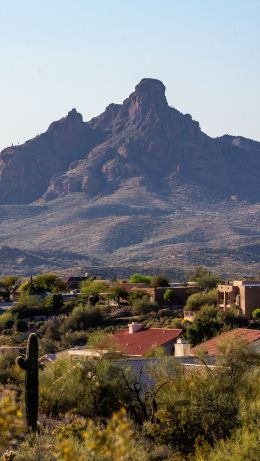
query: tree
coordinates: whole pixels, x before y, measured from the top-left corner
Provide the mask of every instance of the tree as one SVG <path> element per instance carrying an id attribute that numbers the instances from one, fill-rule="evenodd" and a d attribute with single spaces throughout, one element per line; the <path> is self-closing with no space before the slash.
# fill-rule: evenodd
<path id="1" fill-rule="evenodd" d="M 48 273 L 44 274 L 41 274 L 34 277 L 30 277 L 27 281 L 22 284 L 19 291 L 25 292 L 31 295 L 35 295 L 40 294 L 44 292 L 56 293 L 60 293 L 65 290 L 66 286 L 65 283 L 55 274 Z"/>
<path id="2" fill-rule="evenodd" d="M 167 277 L 163 275 L 158 275 L 160 276 L 155 276 L 151 278 L 150 282 L 150 286 L 154 288 L 163 287 L 168 287 L 169 285 L 169 281 Z"/>
<path id="3" fill-rule="evenodd" d="M 192 324 L 187 330 L 188 338 L 191 343 L 194 346 L 203 342 L 215 336 L 224 328 L 225 324 L 224 317 L 224 313 L 218 309 L 213 305 L 204 305 L 198 313 L 196 314 L 195 319 Z"/>
<path id="4" fill-rule="evenodd" d="M 108 284 L 105 282 L 101 280 L 87 280 L 81 283 L 81 293 L 84 297 L 87 296 L 93 295 L 91 296 L 100 295 L 100 293 L 106 292 L 108 288 Z"/>
<path id="5" fill-rule="evenodd" d="M 195 271 L 188 276 L 189 281 L 195 282 L 199 287 L 202 290 L 209 290 L 213 288 L 216 288 L 217 285 L 222 282 L 222 281 L 219 276 L 209 271 L 201 266 L 200 266 L 195 269 Z"/>
<path id="6" fill-rule="evenodd" d="M 14 288 L 19 278 L 19 277 L 14 275 L 10 275 L 0 279 L 0 295 L 4 296 L 2 297 L 8 300 L 10 298 L 10 294 L 13 287 Z"/>

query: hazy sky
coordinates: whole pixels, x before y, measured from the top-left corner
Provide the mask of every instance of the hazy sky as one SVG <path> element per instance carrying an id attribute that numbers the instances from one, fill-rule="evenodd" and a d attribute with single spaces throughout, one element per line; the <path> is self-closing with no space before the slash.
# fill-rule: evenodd
<path id="1" fill-rule="evenodd" d="M 211 136 L 217 136 L 226 133 L 244 136 L 260 140 L 260 0 L 0 0 L 0 148 L 19 142 L 23 142 L 46 129 L 51 122 L 62 117 L 74 106 L 82 113 L 85 121 L 102 112 L 110 102 L 121 103 L 133 90 L 142 77 L 153 77 L 162 80 L 166 86 L 166 94 L 169 104 L 199 121 L 203 130 Z"/>

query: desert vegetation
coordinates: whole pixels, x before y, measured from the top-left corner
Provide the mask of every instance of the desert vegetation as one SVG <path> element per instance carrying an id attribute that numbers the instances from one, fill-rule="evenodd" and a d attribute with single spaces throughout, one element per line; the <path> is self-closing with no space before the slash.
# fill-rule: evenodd
<path id="1" fill-rule="evenodd" d="M 184 337 L 194 346 L 221 333 L 237 327 L 259 327 L 258 308 L 254 311 L 253 319 L 249 321 L 233 306 L 226 313 L 217 308 L 216 288 L 219 278 L 200 269 L 187 277 L 195 278 L 199 289 L 188 297 L 182 308 L 168 279 L 162 275 L 152 277 L 134 274 L 127 283 L 144 285 L 129 292 L 119 282 L 91 279 L 83 282 L 77 296 L 65 301 L 62 295 L 64 283 L 59 277 L 48 274 L 23 281 L 18 299 L 11 309 L 0 315 L 0 345 L 5 346 L 0 356 L 0 454 L 3 460 L 28 461 L 72 461 L 76 458 L 82 461 L 154 461 L 158 460 L 179 461 L 221 461 L 241 460 L 255 461 L 259 459 L 259 355 L 240 341 L 231 341 L 221 346 L 213 367 L 202 354 L 196 367 L 187 369 L 172 357 L 167 356 L 161 347 L 145 355 L 155 361 L 156 366 L 142 367 L 136 372 L 114 352 L 118 351 L 112 335 L 133 320 L 143 323 L 144 327 L 182 328 Z M 98 359 L 69 358 L 67 350 L 79 346 L 94 348 L 105 348 L 109 353 Z M 146 287 L 150 288 L 162 283 L 168 308 L 151 299 Z M 193 323 L 183 319 L 183 309 L 195 312 Z"/>

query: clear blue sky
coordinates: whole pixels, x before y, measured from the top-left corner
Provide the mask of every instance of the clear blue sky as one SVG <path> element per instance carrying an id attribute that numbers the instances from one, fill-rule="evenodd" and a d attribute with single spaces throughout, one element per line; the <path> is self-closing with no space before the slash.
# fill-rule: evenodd
<path id="1" fill-rule="evenodd" d="M 0 0 L 0 148 L 15 143 L 24 141 L 45 130 L 52 121 L 61 118 L 74 106 L 82 113 L 85 120 L 101 113 L 110 102 L 121 103 L 133 90 L 142 77 L 153 77 L 162 80 L 166 86 L 166 95 L 169 103 L 199 121 L 203 130 L 213 137 L 224 133 L 237 134 L 260 140 L 260 0 Z"/>

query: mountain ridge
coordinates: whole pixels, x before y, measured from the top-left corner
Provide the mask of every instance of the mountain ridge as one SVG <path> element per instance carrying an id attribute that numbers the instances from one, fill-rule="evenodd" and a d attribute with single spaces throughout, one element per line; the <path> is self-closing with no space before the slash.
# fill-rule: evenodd
<path id="1" fill-rule="evenodd" d="M 240 136 L 225 135 L 214 139 L 202 132 L 198 122 L 167 104 L 163 82 L 153 79 L 143 79 L 136 87 L 134 92 L 120 104 L 110 104 L 102 114 L 84 123 L 82 115 L 73 109 L 61 120 L 51 123 L 46 132 L 21 145 L 5 149 L 0 154 L 0 246 L 7 246 L 26 253 L 20 257 L 19 268 L 21 272 L 24 257 L 33 262 L 23 267 L 48 268 L 62 268 L 80 267 L 85 270 L 89 264 L 107 267 L 145 266 L 149 269 L 173 267 L 180 273 L 195 265 L 203 264 L 211 269 L 217 266 L 222 274 L 233 273 L 253 273 L 259 267 L 260 161 L 260 143 Z M 13 267 L 12 254 L 10 250 L 5 255 L 5 267 Z M 44 259 L 30 258 L 29 252 L 34 256 L 44 251 Z"/>
<path id="2" fill-rule="evenodd" d="M 223 198 L 234 195 L 250 201 L 257 199 L 260 191 L 256 172 L 260 164 L 260 143 L 240 137 L 225 136 L 217 138 L 211 138 L 201 131 L 199 124 L 188 114 L 183 114 L 168 105 L 165 95 L 165 86 L 158 80 L 145 78 L 137 85 L 134 92 L 120 105 L 110 104 L 103 113 L 87 122 L 83 122 L 82 116 L 73 108 L 65 118 L 51 124 L 46 132 L 21 145 L 5 149 L 0 154 L 0 203 L 29 203 L 39 200 L 43 202 L 75 192 L 85 192 L 87 197 L 92 198 L 100 194 L 109 194 L 124 181 L 138 177 L 145 183 L 154 182 L 155 193 L 162 182 L 167 186 L 170 194 L 176 182 L 191 183 L 204 187 L 204 183 L 210 189 L 214 189 L 216 197 Z M 219 183 L 216 179 L 216 172 L 219 172 Z M 232 168 L 232 176 L 228 170 Z M 15 180 L 10 180 L 15 175 Z"/>

